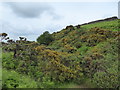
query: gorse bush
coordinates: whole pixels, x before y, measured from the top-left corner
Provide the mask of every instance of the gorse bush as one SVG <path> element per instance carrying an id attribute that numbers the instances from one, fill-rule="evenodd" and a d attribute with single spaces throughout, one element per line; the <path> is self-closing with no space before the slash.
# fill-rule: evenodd
<path id="1" fill-rule="evenodd" d="M 108 40 L 108 42 L 105 42 L 100 44 L 92 49 L 91 49 L 90 53 L 89 51 L 87 55 L 86 53 L 86 57 L 88 57 L 83 59 L 86 61 L 86 64 L 84 65 L 88 74 L 87 74 L 91 79 L 91 81 L 97 86 L 95 87 L 106 88 L 118 88 L 119 84 L 117 83 L 119 83 L 118 78 L 118 45 L 117 41 L 113 40 L 112 42 L 112 40 Z M 98 55 L 94 55 L 95 52 Z"/>
<path id="2" fill-rule="evenodd" d="M 3 88 L 9 88 L 9 87 L 13 88 L 28 87 L 35 88 L 33 87 L 42 88 L 52 88 L 57 87 L 58 84 L 63 85 L 60 83 L 70 83 L 72 82 L 79 85 L 83 84 L 89 80 L 88 82 L 94 87 L 105 88 L 118 88 L 119 84 L 118 83 L 118 64 L 118 46 L 119 46 L 118 42 L 120 34 L 120 33 L 114 25 L 118 23 L 115 21 L 111 21 L 106 23 L 108 23 L 108 26 L 105 22 L 103 26 L 102 23 L 98 23 L 80 26 L 79 28 L 73 26 L 69 26 L 64 29 L 61 31 L 51 34 L 47 31 L 45 32 L 37 38 L 37 42 L 28 41 L 22 40 L 17 40 L 16 42 L 12 43 L 7 43 L 2 46 L 3 51 L 2 63 L 4 68 L 3 73 L 7 75 L 4 76 Z M 20 75 L 22 75 L 26 78 L 24 82 L 23 81 L 24 78 Z M 32 80 L 31 84 L 30 85 L 30 80 Z M 20 77 L 22 77 L 21 81 Z"/>
<path id="3" fill-rule="evenodd" d="M 114 67 L 107 69 L 106 72 L 96 72 L 93 77 L 93 80 L 92 80 L 94 84 L 97 85 L 97 87 L 102 88 L 104 87 L 104 88 L 118 88 L 119 87 L 119 80 L 118 80 L 118 71 L 116 70 L 118 67 L 116 68 L 115 66 L 117 65 L 115 65 Z M 115 68 L 114 68 L 115 67 Z"/>

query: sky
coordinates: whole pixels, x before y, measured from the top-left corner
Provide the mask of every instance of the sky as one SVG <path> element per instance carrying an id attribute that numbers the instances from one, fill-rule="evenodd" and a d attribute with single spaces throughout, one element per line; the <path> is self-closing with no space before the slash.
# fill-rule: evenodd
<path id="1" fill-rule="evenodd" d="M 18 37 L 22 36 L 27 37 L 28 40 L 34 41 L 36 40 L 38 36 L 40 36 L 43 32 L 48 31 L 51 33 L 59 31 L 63 29 L 67 26 L 70 25 L 74 25 L 74 26 L 79 24 L 86 23 L 92 21 L 106 18 L 114 16 L 118 16 L 118 4 L 117 0 L 116 1 L 106 2 L 0 2 L 0 32 L 4 32 L 8 34 L 11 39 L 16 40 L 14 39 L 19 39 Z"/>

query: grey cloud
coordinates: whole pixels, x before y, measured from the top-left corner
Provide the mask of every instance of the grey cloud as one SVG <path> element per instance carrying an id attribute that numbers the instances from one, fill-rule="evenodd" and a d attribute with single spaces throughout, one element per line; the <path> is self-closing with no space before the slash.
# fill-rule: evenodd
<path id="1" fill-rule="evenodd" d="M 33 32 L 35 31 L 30 31 L 26 28 L 20 27 L 18 28 L 14 26 L 7 22 L 2 22 L 4 23 L 0 24 L 0 27 L 2 27 L 2 32 L 6 32 L 7 34 L 11 36 L 16 37 L 15 39 L 20 36 L 26 36 L 27 37 L 29 35 L 36 35 L 38 34 Z M 11 37 L 10 36 L 10 38 L 11 38 Z"/>
<path id="2" fill-rule="evenodd" d="M 24 18 L 35 18 L 41 16 L 44 12 L 48 12 L 49 14 L 53 16 L 53 19 L 55 17 L 59 17 L 56 13 L 55 15 L 54 9 L 55 8 L 53 8 L 49 5 L 46 3 L 41 3 L 33 2 L 35 3 L 31 2 L 9 2 L 11 3 L 7 3 L 11 8 L 16 15 Z M 54 15 L 51 14 L 52 12 L 53 14 Z"/>
<path id="3" fill-rule="evenodd" d="M 53 16 L 53 20 L 58 20 L 64 17 L 62 16 L 61 16 L 55 13 L 50 11 L 49 14 Z"/>

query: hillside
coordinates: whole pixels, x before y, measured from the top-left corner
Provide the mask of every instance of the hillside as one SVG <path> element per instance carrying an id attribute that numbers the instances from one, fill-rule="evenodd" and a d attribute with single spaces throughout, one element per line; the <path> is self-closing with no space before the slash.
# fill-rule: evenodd
<path id="1" fill-rule="evenodd" d="M 102 42 L 106 41 L 106 39 L 110 38 L 114 37 L 113 38 L 117 36 L 114 36 L 118 34 L 119 27 L 118 29 L 118 20 L 116 19 L 111 20 L 111 19 L 110 17 L 110 21 L 106 21 L 106 19 L 102 21 L 102 20 L 95 21 L 96 23 L 89 24 L 88 22 L 88 24 L 86 23 L 81 25 L 73 26 L 72 25 L 68 26 L 64 29 L 59 32 L 56 32 L 52 34 L 55 39 L 55 41 L 51 43 L 52 44 L 48 46 L 53 46 L 54 49 L 56 47 L 61 48 L 64 46 L 58 46 L 61 44 L 65 42 L 66 43 L 68 43 L 73 46 L 77 48 L 79 48 L 79 45 L 83 46 L 81 45 L 83 44 L 84 46 L 84 44 L 88 46 L 95 46 L 94 44 L 96 44 L 96 45 L 100 42 Z M 91 43 L 92 45 L 90 45 L 90 41 L 91 41 Z M 92 39 L 90 40 L 88 39 Z M 93 39 L 93 43 L 92 41 Z M 55 43 L 55 47 L 54 45 Z M 99 22 L 100 21 L 102 22 Z"/>
<path id="2" fill-rule="evenodd" d="M 51 34 L 48 33 L 50 32 L 46 32 L 38 37 L 37 42 L 33 42 L 24 40 L 19 40 L 6 43 L 2 43 L 3 55 L 2 59 L 3 71 L 4 75 L 8 73 L 12 75 L 9 77 L 3 75 L 3 88 L 17 88 L 21 87 L 25 88 L 27 87 L 23 84 L 23 80 L 19 81 L 19 77 L 23 74 L 26 78 L 28 75 L 28 77 L 24 83 L 29 86 L 31 85 L 27 82 L 32 79 L 33 86 L 30 87 L 37 88 L 70 88 L 75 87 L 94 88 L 98 87 L 99 88 L 118 88 L 119 86 L 118 75 L 118 49 L 119 44 L 118 43 L 120 37 L 119 24 L 119 20 L 115 17 L 111 17 L 113 18 L 109 18 L 102 20 L 94 21 L 80 25 L 74 26 L 70 25 L 58 32 L 55 32 Z M 16 74 L 18 78 L 14 78 L 15 76 Z"/>

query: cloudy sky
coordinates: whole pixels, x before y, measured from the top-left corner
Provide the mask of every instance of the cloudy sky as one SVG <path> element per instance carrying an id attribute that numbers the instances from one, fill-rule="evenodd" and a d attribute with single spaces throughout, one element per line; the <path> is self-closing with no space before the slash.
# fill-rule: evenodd
<path id="1" fill-rule="evenodd" d="M 41 34 L 46 31 L 49 31 L 50 33 L 59 31 L 66 27 L 68 25 L 76 25 L 84 23 L 95 20 L 102 19 L 114 16 L 118 16 L 118 2 L 116 1 L 114 2 L 43 2 L 1 2 L 0 5 L 0 32 L 4 32 L 8 33 L 11 38 L 14 39 L 18 39 L 19 36 L 24 36 L 28 38 L 28 40 L 36 40 L 37 37 Z"/>

